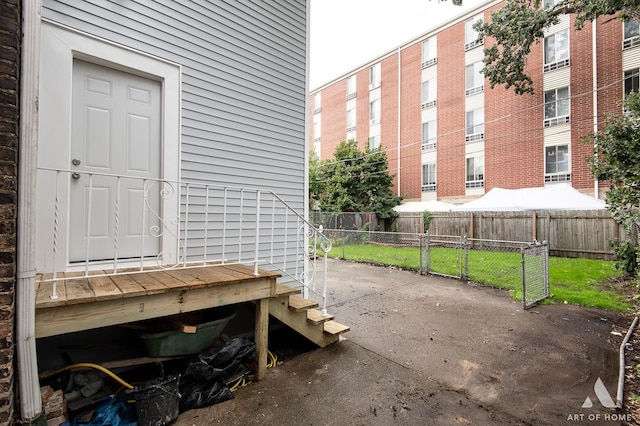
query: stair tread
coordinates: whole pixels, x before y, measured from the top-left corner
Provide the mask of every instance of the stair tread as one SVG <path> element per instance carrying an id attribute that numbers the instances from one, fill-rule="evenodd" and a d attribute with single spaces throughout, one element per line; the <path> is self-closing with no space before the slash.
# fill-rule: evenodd
<path id="1" fill-rule="evenodd" d="M 307 310 L 307 320 L 308 320 L 316 324 L 319 324 L 323 322 L 329 321 L 334 319 L 334 316 L 332 315 L 323 316 L 321 311 L 317 309 L 311 309 Z"/>
<path id="2" fill-rule="evenodd" d="M 324 323 L 324 332 L 330 334 L 335 335 L 344 333 L 350 330 L 350 327 L 339 323 L 335 321 L 331 320 Z"/>
<path id="3" fill-rule="evenodd" d="M 301 293 L 301 289 L 293 287 L 283 284 L 277 283 L 276 286 L 276 297 L 280 297 L 298 294 Z"/>
<path id="4" fill-rule="evenodd" d="M 302 311 L 318 307 L 318 303 L 295 295 L 289 295 L 289 309 L 299 312 Z"/>

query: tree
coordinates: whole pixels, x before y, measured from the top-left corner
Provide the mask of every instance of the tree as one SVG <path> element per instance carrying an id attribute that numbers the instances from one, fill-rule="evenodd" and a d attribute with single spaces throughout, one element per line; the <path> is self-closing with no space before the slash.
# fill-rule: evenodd
<path id="1" fill-rule="evenodd" d="M 585 23 L 600 16 L 613 15 L 619 12 L 618 18 L 624 20 L 634 19 L 640 21 L 640 0 L 562 0 L 551 6 L 542 6 L 542 0 L 507 0 L 505 6 L 493 12 L 489 22 L 477 22 L 474 27 L 481 37 L 492 37 L 496 43 L 484 49 L 484 66 L 483 73 L 488 78 L 491 89 L 497 85 L 504 85 L 507 89 L 513 87 L 516 94 L 533 93 L 532 80 L 525 71 L 526 59 L 531 50 L 532 44 L 540 42 L 544 37 L 544 30 L 557 23 L 562 14 L 575 13 L 575 30 L 581 30 Z"/>
<path id="2" fill-rule="evenodd" d="M 321 170 L 321 163 L 318 156 L 314 150 L 309 157 L 309 206 L 310 210 L 318 210 L 320 201 L 321 194 L 324 192 L 324 181 L 320 178 Z"/>
<path id="3" fill-rule="evenodd" d="M 609 188 L 606 194 L 606 201 L 614 219 L 626 228 L 630 237 L 629 241 L 614 242 L 618 256 L 618 266 L 630 275 L 637 275 L 638 265 L 638 228 L 640 224 L 640 212 L 638 208 L 640 204 L 640 94 L 631 92 L 625 99 L 625 105 L 626 113 L 608 119 L 604 129 L 584 141 L 589 144 L 595 142 L 593 150 L 593 155 L 587 159 L 592 173 L 597 180 L 609 182 Z"/>
<path id="4" fill-rule="evenodd" d="M 388 161 L 386 152 L 380 149 L 371 149 L 367 142 L 364 152 L 359 150 L 357 140 L 341 141 L 334 153 L 334 159 L 322 161 L 315 176 L 310 174 L 310 200 L 318 200 L 321 211 L 340 212 L 375 212 L 378 218 L 384 220 L 391 220 L 397 218 L 397 213 L 392 209 L 399 204 L 402 198 L 394 195 L 391 189 L 394 176 L 388 174 Z"/>

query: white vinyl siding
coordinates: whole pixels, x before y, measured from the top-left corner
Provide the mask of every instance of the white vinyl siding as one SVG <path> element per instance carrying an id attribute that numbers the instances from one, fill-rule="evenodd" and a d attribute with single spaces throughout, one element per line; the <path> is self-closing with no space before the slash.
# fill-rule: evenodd
<path id="1" fill-rule="evenodd" d="M 251 3 L 194 3 L 147 1 L 119 3 L 65 2 L 44 0 L 42 13 L 44 18 L 121 45 L 180 64 L 182 68 L 181 178 L 185 180 L 195 179 L 225 184 L 271 189 L 302 210 L 303 204 L 305 163 L 304 134 L 305 123 L 306 9 L 304 0 L 267 6 Z"/>
<path id="2" fill-rule="evenodd" d="M 293 208 L 303 214 L 305 207 L 306 144 L 305 137 L 307 97 L 306 77 L 307 59 L 307 2 L 303 0 L 264 3 L 252 2 L 182 2 L 151 0 L 105 2 L 43 0 L 42 11 L 43 19 L 76 30 L 85 35 L 180 66 L 180 116 L 171 118 L 180 121 L 179 179 L 229 186 L 254 188 L 273 191 Z M 189 238 L 198 238 L 204 234 L 205 224 L 201 215 L 191 215 L 188 226 L 196 230 L 189 233 Z M 211 241 L 221 234 L 224 223 L 208 221 L 207 227 Z M 296 257 L 288 249 L 278 254 L 286 258 Z M 218 246 L 212 246 L 209 255 L 216 256 Z M 102 59 L 99 49 L 94 57 L 97 62 Z M 234 253 L 226 252 L 225 257 L 233 257 Z M 90 62 L 93 57 L 82 57 Z"/>

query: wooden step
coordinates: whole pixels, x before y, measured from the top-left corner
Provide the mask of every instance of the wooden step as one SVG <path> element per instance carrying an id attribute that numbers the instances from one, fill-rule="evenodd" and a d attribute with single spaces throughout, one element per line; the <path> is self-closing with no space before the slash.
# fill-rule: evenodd
<path id="1" fill-rule="evenodd" d="M 339 323 L 335 321 L 331 320 L 324 323 L 324 332 L 336 336 L 346 332 L 350 330 L 350 327 Z"/>
<path id="2" fill-rule="evenodd" d="M 289 309 L 293 311 L 298 312 L 306 311 L 310 309 L 316 308 L 320 305 L 318 303 L 295 295 L 289 295 Z"/>
<path id="3" fill-rule="evenodd" d="M 307 320 L 314 323 L 315 324 L 320 324 L 324 322 L 329 321 L 334 319 L 334 315 L 329 315 L 323 316 L 320 310 L 316 309 L 309 309 L 307 312 Z"/>
<path id="4" fill-rule="evenodd" d="M 275 297 L 283 297 L 293 295 L 300 294 L 301 292 L 300 288 L 297 288 L 282 284 L 278 283 L 276 285 L 275 293 L 276 291 Z"/>

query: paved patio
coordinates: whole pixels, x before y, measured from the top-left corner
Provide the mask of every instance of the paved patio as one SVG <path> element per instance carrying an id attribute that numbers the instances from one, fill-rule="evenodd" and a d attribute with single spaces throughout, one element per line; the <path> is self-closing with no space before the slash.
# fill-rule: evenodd
<path id="1" fill-rule="evenodd" d="M 603 311 L 566 305 L 542 305 L 526 311 L 505 292 L 445 278 L 421 276 L 414 272 L 332 260 L 330 266 L 330 313 L 352 328 L 345 340 L 326 348 L 304 353 L 270 370 L 267 379 L 238 390 L 234 400 L 181 414 L 175 425 L 229 424 L 328 425 L 401 424 L 405 425 L 498 424 L 619 424 L 625 413 L 603 407 L 593 389 L 599 377 L 615 401 L 618 370 L 618 347 L 623 338 L 610 332 L 625 334 L 632 321 L 631 317 Z M 587 396 L 593 401 L 593 408 L 581 408 Z"/>

